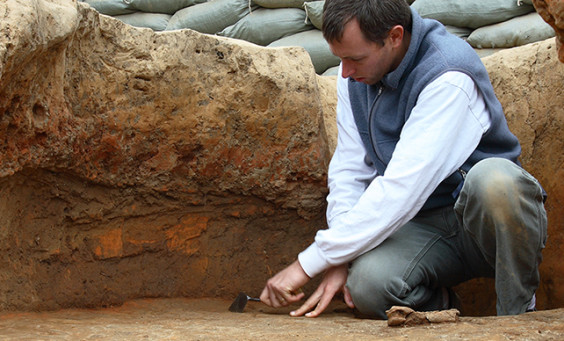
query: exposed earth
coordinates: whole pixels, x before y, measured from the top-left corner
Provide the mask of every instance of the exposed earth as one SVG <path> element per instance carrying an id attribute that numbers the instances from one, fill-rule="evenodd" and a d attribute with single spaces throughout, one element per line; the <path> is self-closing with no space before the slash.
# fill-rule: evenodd
<path id="1" fill-rule="evenodd" d="M 266 307 L 260 303 L 249 302 L 243 313 L 228 312 L 229 301 L 213 299 L 145 299 L 127 302 L 124 306 L 97 310 L 75 309 L 36 313 L 0 313 L 0 339 L 5 340 L 226 340 L 282 340 L 297 339 L 320 340 L 516 340 L 564 340 L 564 309 L 541 311 L 516 316 L 496 317 L 460 317 L 459 322 L 401 327 L 388 327 L 386 321 L 372 320 L 356 318 L 352 312 L 342 304 L 334 302 L 327 312 L 316 318 L 293 318 L 287 315 L 291 308 L 275 310 Z"/>

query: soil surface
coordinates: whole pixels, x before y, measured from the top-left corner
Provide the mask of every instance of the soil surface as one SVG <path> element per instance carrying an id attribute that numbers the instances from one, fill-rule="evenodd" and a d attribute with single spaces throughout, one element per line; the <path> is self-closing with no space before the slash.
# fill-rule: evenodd
<path id="1" fill-rule="evenodd" d="M 243 313 L 228 312 L 229 301 L 213 299 L 144 299 L 129 302 L 119 307 L 95 310 L 79 309 L 70 309 L 51 312 L 29 313 L 0 313 L 0 339 L 5 340 L 225 340 L 282 340 L 297 339 L 320 340 L 366 340 L 371 339 L 386 340 L 564 340 L 564 309 L 541 311 L 516 316 L 496 317 L 461 317 L 459 322 L 450 323 L 421 325 L 410 327 L 388 327 L 386 321 L 359 319 L 342 304 L 334 302 L 327 312 L 317 318 L 293 318 L 287 315 L 292 308 L 274 310 L 255 302 L 249 302 Z"/>

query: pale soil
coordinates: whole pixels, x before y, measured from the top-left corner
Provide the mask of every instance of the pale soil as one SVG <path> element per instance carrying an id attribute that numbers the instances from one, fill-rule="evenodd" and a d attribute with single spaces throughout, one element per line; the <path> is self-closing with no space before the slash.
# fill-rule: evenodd
<path id="1" fill-rule="evenodd" d="M 341 304 L 335 303 L 328 312 L 316 319 L 302 318 L 292 318 L 287 315 L 290 309 L 279 311 L 267 308 L 259 303 L 249 302 L 244 313 L 234 313 L 227 311 L 230 301 L 211 299 L 146 299 L 128 302 L 124 306 L 97 310 L 75 309 L 36 313 L 0 313 L 0 340 L 235 340 L 284 340 L 297 339 L 320 340 L 535 340 L 564 340 L 564 309 L 542 311 L 511 317 L 461 317 L 459 322 L 410 327 L 388 327 L 386 321 L 359 319 Z"/>

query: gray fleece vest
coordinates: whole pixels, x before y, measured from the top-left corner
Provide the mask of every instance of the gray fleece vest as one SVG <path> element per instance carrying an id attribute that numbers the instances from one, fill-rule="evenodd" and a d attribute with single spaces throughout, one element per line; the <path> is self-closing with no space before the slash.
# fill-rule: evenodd
<path id="1" fill-rule="evenodd" d="M 480 160 L 491 157 L 499 157 L 509 159 L 517 164 L 521 150 L 518 139 L 509 131 L 502 107 L 495 94 L 487 72 L 479 57 L 466 42 L 453 35 L 449 34 L 439 22 L 422 18 L 412 9 L 413 24 L 410 45 L 404 58 L 397 69 L 386 75 L 379 84 L 369 85 L 349 79 L 349 96 L 355 121 L 367 153 L 366 163 L 376 168 L 379 174 L 384 174 L 399 139 L 400 133 L 414 106 L 421 91 L 431 82 L 448 71 L 460 71 L 470 76 L 474 81 L 481 92 L 491 116 L 491 127 L 483 136 L 478 146 L 458 171 L 446 178 L 432 194 L 421 210 L 452 205 L 455 201 L 467 171 Z"/>

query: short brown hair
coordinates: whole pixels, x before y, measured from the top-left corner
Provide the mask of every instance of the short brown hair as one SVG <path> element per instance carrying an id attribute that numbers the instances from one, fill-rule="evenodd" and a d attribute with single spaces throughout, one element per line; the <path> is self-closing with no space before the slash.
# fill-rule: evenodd
<path id="1" fill-rule="evenodd" d="M 344 31 L 344 27 L 351 19 L 357 19 L 361 30 L 366 39 L 382 44 L 388 33 L 393 26 L 402 25 L 407 32 L 411 32 L 412 24 L 412 20 L 411 9 L 406 0 L 326 0 L 324 5 L 323 14 L 323 22 L 322 29 L 324 37 L 328 42 L 339 41 L 342 37 Z"/>

